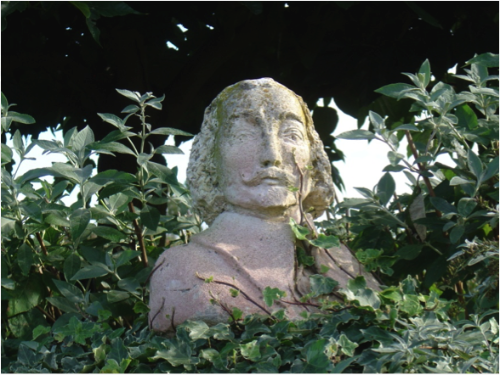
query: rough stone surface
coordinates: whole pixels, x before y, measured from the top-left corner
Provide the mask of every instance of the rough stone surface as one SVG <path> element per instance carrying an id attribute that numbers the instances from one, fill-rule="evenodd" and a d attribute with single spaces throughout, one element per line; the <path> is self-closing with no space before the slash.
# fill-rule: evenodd
<path id="1" fill-rule="evenodd" d="M 207 109 L 200 134 L 195 138 L 188 169 L 188 181 L 195 207 L 210 226 L 206 231 L 194 236 L 189 244 L 166 250 L 157 261 L 151 281 L 150 308 L 150 324 L 155 331 L 166 331 L 188 319 L 199 319 L 211 324 L 226 322 L 233 307 L 239 308 L 244 314 L 263 313 L 285 307 L 288 317 L 296 320 L 304 307 L 282 303 L 267 309 L 262 293 L 265 287 L 278 288 L 286 292 L 285 300 L 294 301 L 307 291 L 310 275 L 318 272 L 296 268 L 294 236 L 288 223 L 291 217 L 298 221 L 319 216 L 334 198 L 330 164 L 312 122 L 311 115 L 301 98 L 283 86 L 268 78 L 241 82 L 225 89 Z M 369 286 L 377 288 L 378 284 L 372 275 L 365 273 L 346 247 L 328 249 L 330 257 L 321 249 L 314 249 L 312 253 L 318 270 L 322 264 L 330 268 L 325 275 L 337 280 L 342 288 L 353 275 L 364 274 Z M 231 296 L 230 288 L 242 290 L 237 297 Z M 202 279 L 214 279 L 210 284 Z"/>

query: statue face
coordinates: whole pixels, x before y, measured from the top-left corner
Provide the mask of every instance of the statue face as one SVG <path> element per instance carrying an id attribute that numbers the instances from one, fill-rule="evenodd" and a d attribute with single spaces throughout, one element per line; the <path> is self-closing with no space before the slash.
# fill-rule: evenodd
<path id="1" fill-rule="evenodd" d="M 300 175 L 297 165 L 302 169 L 303 176 L 302 195 L 306 197 L 310 189 L 309 171 L 305 168 L 310 162 L 310 145 L 306 129 L 306 119 L 299 101 L 291 92 L 282 88 L 273 86 L 265 88 L 257 88 L 232 94 L 224 108 L 223 125 L 218 139 L 219 149 L 219 184 L 230 209 L 268 216 L 282 215 L 287 208 L 297 206 L 297 193 L 289 188 L 300 188 Z"/>

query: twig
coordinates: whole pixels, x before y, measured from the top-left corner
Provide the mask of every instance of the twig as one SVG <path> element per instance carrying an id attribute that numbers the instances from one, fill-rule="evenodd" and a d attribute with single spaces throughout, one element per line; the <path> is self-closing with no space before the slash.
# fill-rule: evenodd
<path id="1" fill-rule="evenodd" d="M 171 324 L 172 329 L 173 327 L 174 332 L 176 332 L 176 327 L 174 323 L 175 311 L 175 306 L 172 307 L 172 312 L 170 320 Z M 163 301 L 164 303 L 164 298 Z"/>
<path id="2" fill-rule="evenodd" d="M 236 290 L 240 293 L 249 301 L 262 310 L 270 316 L 272 317 L 272 315 L 267 309 L 260 305 L 252 299 L 244 292 L 241 289 L 234 285 L 223 281 L 213 280 L 209 281 L 214 283 L 228 286 Z M 197 273 L 196 272 L 196 277 L 201 280 L 205 281 L 206 283 L 208 279 L 204 278 Z"/>
<path id="3" fill-rule="evenodd" d="M 36 237 L 38 241 L 45 256 L 48 256 L 48 252 L 46 247 L 43 241 L 43 239 L 40 233 L 38 232 L 36 232 Z"/>
<path id="4" fill-rule="evenodd" d="M 410 132 L 406 129 L 405 134 L 409 145 L 413 155 L 416 160 L 418 157 L 418 153 Z M 433 189 L 429 179 L 427 176 L 422 175 L 430 196 L 432 197 L 436 197 L 436 195 Z M 424 172 L 426 169 L 422 163 L 417 163 L 420 171 Z M 437 210 L 436 208 L 436 215 L 441 218 L 442 214 L 439 210 Z"/>
<path id="5" fill-rule="evenodd" d="M 323 248 L 319 248 L 324 250 L 328 256 L 339 268 L 341 270 L 348 275 L 353 279 L 355 279 L 355 276 L 354 276 L 349 272 L 345 269 L 344 270 L 343 266 L 338 263 L 333 257 L 328 250 L 329 249 Z"/>
<path id="6" fill-rule="evenodd" d="M 134 229 L 139 242 L 140 249 L 141 249 L 144 266 L 146 269 L 148 266 L 148 259 L 142 231 L 138 223 L 137 219 L 134 219 L 133 222 Z M 131 201 L 130 203 L 128 204 L 130 212 L 135 213 L 134 207 Z"/>
<path id="7" fill-rule="evenodd" d="M 151 272 L 145 282 L 145 284 L 147 284 L 154 273 L 165 261 L 165 259 L 164 257 L 160 264 L 155 267 Z"/>
<path id="8" fill-rule="evenodd" d="M 163 309 L 165 303 L 165 299 L 163 296 L 162 304 L 160 308 L 155 314 L 151 320 L 149 324 L 150 326 L 149 328 L 151 329 L 153 325 L 154 320 L 155 320 L 158 315 Z M 174 310 L 175 312 L 175 309 Z"/>
<path id="9" fill-rule="evenodd" d="M 48 319 L 49 317 L 49 321 L 50 319 L 54 324 L 55 322 L 56 321 L 54 317 L 53 317 L 47 312 L 42 308 L 41 307 L 37 305 L 36 308 L 45 315 L 46 315 Z"/>

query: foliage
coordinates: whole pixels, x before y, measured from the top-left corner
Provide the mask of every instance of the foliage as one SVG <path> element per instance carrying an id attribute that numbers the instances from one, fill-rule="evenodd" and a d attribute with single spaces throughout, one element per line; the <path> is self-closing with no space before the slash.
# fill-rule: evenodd
<path id="1" fill-rule="evenodd" d="M 428 92 L 432 74 L 429 62 L 425 61 L 417 74 L 405 73 L 413 84 L 398 83 L 382 87 L 378 92 L 397 99 L 410 99 L 412 103 L 410 110 L 414 115 L 411 122 L 396 122 L 387 127 L 384 119 L 375 112 L 369 112 L 371 130 L 354 130 L 341 134 L 339 138 L 377 140 L 387 144 L 389 164 L 384 168 L 385 173 L 373 190 L 365 188 L 356 188 L 365 198 L 346 199 L 340 206 L 340 212 L 349 211 L 350 216 L 347 220 L 354 235 L 350 246 L 358 251 L 358 258 L 371 269 L 377 268 L 397 280 L 403 275 L 412 274 L 421 280 L 425 288 L 440 288 L 448 298 L 462 298 L 464 294 L 473 295 L 479 284 L 485 292 L 480 299 L 474 299 L 478 305 L 462 306 L 466 315 L 470 311 L 478 312 L 498 305 L 498 124 L 498 87 L 494 85 L 498 80 L 498 75 L 489 75 L 488 68 L 498 66 L 498 55 L 483 54 L 469 61 L 466 75 L 455 76 L 469 83 L 469 90 L 457 93 L 451 85 L 441 82 L 433 83 Z M 412 192 L 401 196 L 395 195 L 395 182 L 390 173 L 405 173 Z M 397 151 L 402 138 L 406 138 L 408 145 L 406 156 Z M 438 158 L 443 154 L 449 155 L 453 165 L 443 164 Z M 466 252 L 463 247 L 477 250 Z M 385 277 L 388 284 L 392 278 Z"/>
<path id="2" fill-rule="evenodd" d="M 336 281 L 321 275 L 311 275 L 311 292 L 299 302 L 311 308 L 298 321 L 287 321 L 283 310 L 273 310 L 274 301 L 286 298 L 281 290 L 269 287 L 264 290 L 264 301 L 273 314 L 244 316 L 237 308 L 227 322 L 209 328 L 204 322 L 188 321 L 176 327 L 171 337 L 158 336 L 148 329 L 148 281 L 155 260 L 164 248 L 188 241 L 190 234 L 200 230 L 200 220 L 191 211 L 189 192 L 176 179 L 176 169 L 151 161 L 154 154 L 180 153 L 175 146 L 152 147 L 151 139 L 160 135 L 190 135 L 174 128 L 152 128 L 145 111 L 162 109 L 163 97 L 117 89 L 118 93 L 133 102 L 123 109 L 124 118 L 106 112 L 98 115 L 116 129 L 97 142 L 90 127 L 68 130 L 63 142 L 34 140 L 28 146 L 18 130 L 13 133 L 13 149 L 2 143 L 2 372 L 365 372 L 498 372 L 498 88 L 492 86 L 499 77 L 488 74 L 488 68 L 498 67 L 498 55 L 484 54 L 472 59 L 463 78 L 471 82 L 469 90 L 457 94 L 449 84 L 432 82 L 430 64 L 426 60 L 417 74 L 407 74 L 413 84 L 386 85 L 378 91 L 398 99 L 412 100 L 413 121 L 389 124 L 376 112 L 370 112 L 371 130 L 356 130 L 343 134 L 344 138 L 377 140 L 387 143 L 389 163 L 375 189 L 358 188 L 365 198 L 347 199 L 332 209 L 333 214 L 346 214 L 341 220 L 318 223 L 321 233 L 312 235 L 311 229 L 290 221 L 296 237 L 312 246 L 335 247 L 340 239 L 354 249 L 359 260 L 387 284 L 380 292 L 367 288 L 363 277 L 352 278 L 345 289 L 338 289 Z M 47 152 L 63 154 L 68 162 L 32 170 L 19 177 L 12 169 L 13 151 L 24 161 L 36 144 Z M 92 176 L 92 154 L 131 155 L 136 159 L 136 174 L 111 169 Z M 12 131 L 11 123 L 32 124 L 34 118 L 10 110 L 12 106 L 2 93 L 2 133 Z M 393 173 L 406 173 L 413 193 L 396 197 Z M 61 199 L 76 189 L 79 200 L 68 207 Z M 450 153 L 455 166 L 447 166 L 436 160 L 441 153 Z M 398 146 L 404 136 L 410 142 L 407 155 L 398 153 Z M 305 250 L 298 249 L 298 261 L 307 266 L 310 260 Z M 41 176 L 53 176 L 54 182 L 41 181 Z M 330 298 L 332 292 L 344 302 Z M 129 125 L 136 118 L 139 125 Z"/>

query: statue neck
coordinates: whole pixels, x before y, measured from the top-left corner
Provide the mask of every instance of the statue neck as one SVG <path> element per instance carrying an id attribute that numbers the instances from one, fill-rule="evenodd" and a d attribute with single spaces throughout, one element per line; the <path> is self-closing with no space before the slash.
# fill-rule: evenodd
<path id="1" fill-rule="evenodd" d="M 233 212 L 225 212 L 218 216 L 210 228 L 194 237 L 192 241 L 208 244 L 215 246 L 239 262 L 245 267 L 256 269 L 264 267 L 272 268 L 285 268 L 288 272 L 293 271 L 294 263 L 295 242 L 293 233 L 288 222 L 290 218 L 284 218 L 280 220 L 269 220 Z"/>

